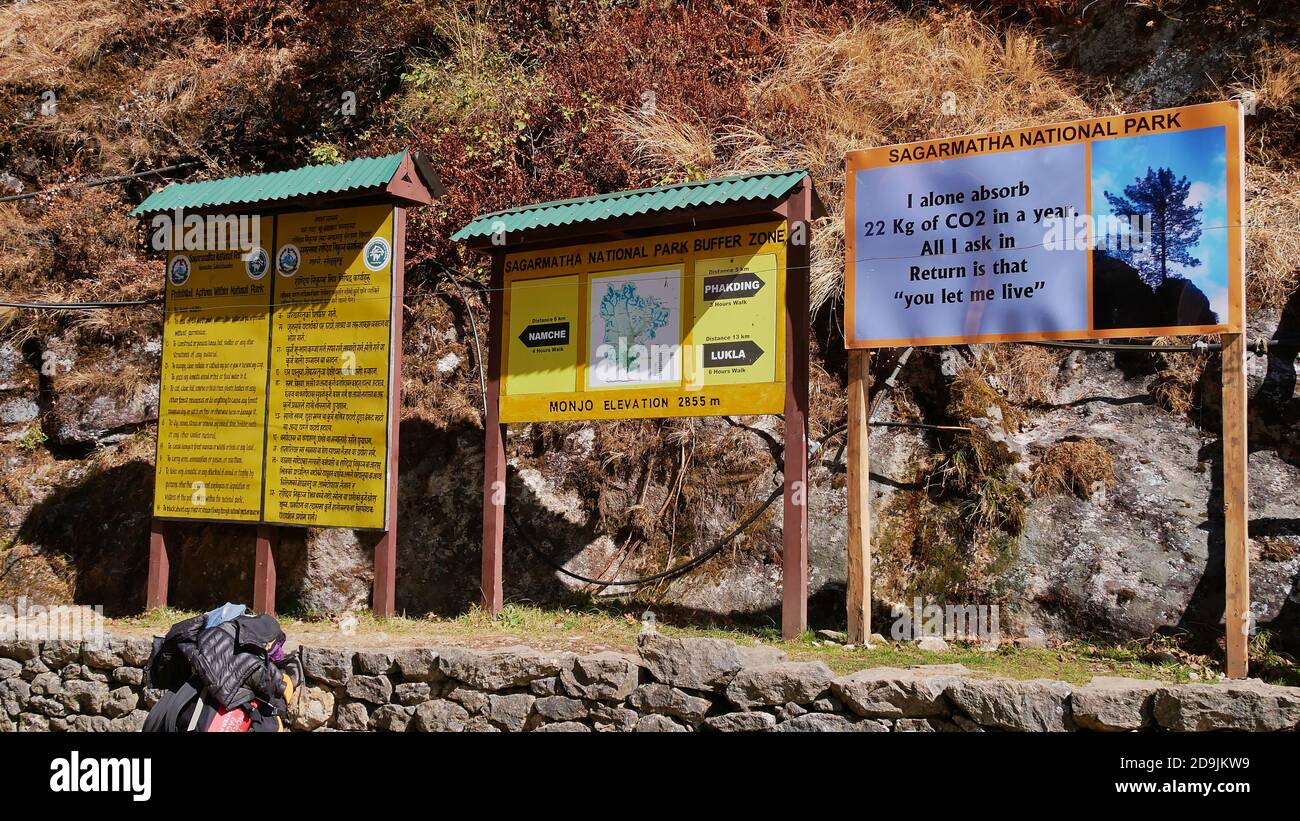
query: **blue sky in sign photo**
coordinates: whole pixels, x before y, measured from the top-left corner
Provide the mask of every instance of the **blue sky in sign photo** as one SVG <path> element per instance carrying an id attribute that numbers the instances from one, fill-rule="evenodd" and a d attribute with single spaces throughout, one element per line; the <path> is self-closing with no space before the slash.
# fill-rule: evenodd
<path id="1" fill-rule="evenodd" d="M 1168 168 L 1179 178 L 1186 177 L 1191 183 L 1187 203 L 1202 206 L 1200 239 L 1186 250 L 1201 263 L 1195 267 L 1171 263 L 1171 271 L 1195 284 L 1208 298 L 1212 309 L 1222 321 L 1227 321 L 1229 265 L 1228 249 L 1229 227 L 1227 202 L 1226 135 L 1222 126 L 1185 131 L 1096 141 L 1092 145 L 1092 207 L 1094 217 L 1109 215 L 1112 209 L 1103 192 L 1123 196 L 1125 187 L 1146 176 L 1148 169 Z"/>

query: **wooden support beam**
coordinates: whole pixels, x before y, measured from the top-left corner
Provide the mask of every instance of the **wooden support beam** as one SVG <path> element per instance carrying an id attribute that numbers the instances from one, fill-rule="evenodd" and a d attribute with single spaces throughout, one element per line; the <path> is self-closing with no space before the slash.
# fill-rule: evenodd
<path id="1" fill-rule="evenodd" d="M 871 634 L 871 569 L 869 463 L 869 419 L 868 383 L 871 352 L 867 349 L 848 350 L 847 505 L 848 509 L 847 558 L 847 618 L 849 642 L 861 646 L 866 645 Z"/>
<path id="2" fill-rule="evenodd" d="M 783 565 L 782 600 L 782 637 L 787 640 L 797 639 L 807 628 L 808 571 L 807 510 L 808 480 L 807 424 L 808 404 L 809 285 L 811 197 L 811 180 L 806 179 L 791 193 L 784 208 L 787 219 L 787 259 L 785 317 L 785 363 L 786 381 L 784 447 Z"/>
<path id="3" fill-rule="evenodd" d="M 145 609 L 148 611 L 167 606 L 168 600 L 170 561 L 169 550 L 173 529 L 170 522 L 155 518 L 151 519 L 151 534 Z"/>
<path id="4" fill-rule="evenodd" d="M 1246 678 L 1248 671 L 1248 643 L 1250 624 L 1249 561 L 1248 550 L 1248 487 L 1246 345 L 1244 333 L 1222 334 L 1222 427 L 1224 526 L 1224 560 L 1226 580 L 1225 619 L 1228 678 Z"/>
<path id="5" fill-rule="evenodd" d="M 377 617 L 393 617 L 396 613 L 396 579 L 398 520 L 398 468 L 402 397 L 402 371 L 405 241 L 407 209 L 399 207 L 394 209 L 394 243 L 390 351 L 389 400 L 388 475 L 386 529 L 375 545 L 372 596 L 372 611 Z"/>
<path id="6" fill-rule="evenodd" d="M 501 352 L 503 336 L 504 274 L 505 254 L 496 252 L 493 256 L 490 284 L 490 316 L 488 340 L 488 362 L 485 433 L 480 607 L 493 615 L 499 613 L 503 605 L 503 590 L 502 586 L 504 513 L 506 501 L 505 425 L 500 423 L 499 405 L 501 376 Z"/>
<path id="7" fill-rule="evenodd" d="M 253 604 L 253 610 L 260 614 L 275 614 L 276 571 L 274 553 L 278 540 L 278 527 L 267 524 L 257 524 Z"/>

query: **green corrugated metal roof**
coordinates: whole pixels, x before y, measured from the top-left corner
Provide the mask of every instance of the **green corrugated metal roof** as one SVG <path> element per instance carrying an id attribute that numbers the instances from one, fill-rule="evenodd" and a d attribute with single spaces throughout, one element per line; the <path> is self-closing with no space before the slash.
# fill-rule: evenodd
<path id="1" fill-rule="evenodd" d="M 361 158 L 334 165 L 318 165 L 264 174 L 231 177 L 199 182 L 174 184 L 153 193 L 130 213 L 131 217 L 177 209 L 199 209 L 227 205 L 249 205 L 306 196 L 338 193 L 385 186 L 390 182 L 405 156 L 405 151 L 383 157 Z"/>
<path id="2" fill-rule="evenodd" d="M 480 215 L 452 236 L 455 242 L 490 235 L 500 230 L 513 232 L 609 219 L 704 205 L 718 205 L 745 200 L 759 200 L 784 196 L 808 174 L 805 169 L 723 178 L 542 203 Z"/>

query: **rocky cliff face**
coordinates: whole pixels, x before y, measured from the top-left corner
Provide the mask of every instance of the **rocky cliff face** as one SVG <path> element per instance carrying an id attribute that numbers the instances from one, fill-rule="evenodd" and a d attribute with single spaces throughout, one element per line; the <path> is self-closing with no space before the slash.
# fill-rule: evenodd
<path id="1" fill-rule="evenodd" d="M 1058 354 L 1020 346 L 917 350 L 877 409 L 875 420 L 962 426 L 966 434 L 879 426 L 872 433 L 875 615 L 886 626 L 890 609 L 917 596 L 1003 605 L 1003 627 L 1011 634 L 1129 638 L 1179 630 L 1212 640 L 1219 632 L 1223 587 L 1217 355 Z M 160 314 L 142 307 L 110 324 L 81 315 L 56 321 L 13 315 L 0 354 L 1 491 L 0 594 L 103 604 L 111 615 L 136 611 L 143 603 L 156 415 Z M 699 422 L 514 426 L 509 437 L 511 521 L 506 540 L 506 596 L 547 603 L 627 593 L 619 588 L 589 588 L 555 573 L 526 546 L 537 545 L 583 576 L 625 578 L 659 571 L 703 550 L 756 507 L 772 488 L 780 427 L 773 418 Z M 398 606 L 408 613 L 456 613 L 478 600 L 481 445 L 475 365 L 466 303 L 433 280 L 408 294 L 406 412 L 401 427 Z M 1226 23 L 1195 13 L 1167 15 L 1116 0 L 1092 5 L 1084 23 L 1034 29 L 1064 67 L 1116 85 L 1104 104 L 1118 110 L 1196 102 L 1235 82 L 1233 56 L 1295 43 L 1297 24 L 1292 4 L 1269 4 Z M 1287 343 L 1250 358 L 1251 575 L 1254 614 L 1259 625 L 1295 637 L 1300 603 L 1300 410 L 1296 346 Z M 819 626 L 841 622 L 846 570 L 843 440 L 830 435 L 844 417 L 844 362 L 832 310 L 817 316 L 813 398 L 814 453 L 810 494 L 811 614 Z M 781 510 L 776 504 L 712 562 L 682 578 L 635 594 L 690 618 L 772 619 L 779 607 Z M 368 606 L 374 534 L 286 528 L 278 554 L 280 603 L 307 612 L 334 613 Z M 197 608 L 250 597 L 254 530 L 239 526 L 183 525 L 173 567 L 173 603 Z M 41 270 L 111 271 L 118 297 L 157 293 L 158 265 L 133 267 L 77 245 L 81 211 L 51 214 L 45 202 L 31 202 L 18 215 L 41 233 L 5 227 L 10 247 L 40 251 Z M 1282 277 L 1281 295 L 1262 279 L 1252 279 L 1251 338 L 1300 337 L 1300 299 Z M 1275 190 L 1292 176 L 1268 177 L 1251 185 L 1252 203 L 1291 201 L 1259 235 L 1263 254 L 1277 254 L 1294 225 L 1294 191 Z M 11 179 L 38 180 L 48 159 L 27 143 L 13 150 Z M 92 298 L 111 278 L 106 274 L 60 293 L 61 298 Z M 1288 122 L 1286 99 L 1261 111 L 1258 122 Z M 881 352 L 872 371 L 879 387 L 899 352 Z M 35 297 L 28 277 L 4 281 L 14 297 Z M 412 229 L 430 235 L 449 217 L 440 212 Z M 1170 305 L 1200 305 L 1181 291 L 1163 300 Z M 435 238 L 420 253 L 447 253 Z M 124 239 L 113 253 L 136 259 Z M 1260 268 L 1252 239 L 1252 277 Z M 1082 466 L 1063 457 L 1084 453 Z"/>

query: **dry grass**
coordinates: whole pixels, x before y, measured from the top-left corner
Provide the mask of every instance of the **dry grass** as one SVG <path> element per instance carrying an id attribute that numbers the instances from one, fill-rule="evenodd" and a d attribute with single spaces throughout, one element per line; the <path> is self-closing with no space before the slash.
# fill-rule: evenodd
<path id="1" fill-rule="evenodd" d="M 1262 560 L 1274 562 L 1285 562 L 1293 559 L 1300 554 L 1300 548 L 1294 541 L 1279 537 L 1265 536 L 1252 539 L 1259 545 L 1259 555 Z"/>
<path id="2" fill-rule="evenodd" d="M 781 32 L 775 68 L 751 82 L 748 124 L 716 123 L 697 125 L 692 114 L 623 117 L 619 128 L 637 156 L 645 157 L 661 174 L 682 174 L 692 167 L 713 176 L 777 168 L 808 167 L 831 214 L 813 229 L 811 305 L 814 311 L 843 292 L 843 157 L 847 150 L 967 133 L 981 132 L 1088 116 L 1092 112 L 1066 75 L 1052 68 L 1049 55 L 1036 38 L 1018 29 L 999 34 L 968 12 L 942 12 L 919 19 L 893 16 L 830 30 L 796 29 Z M 942 113 L 945 92 L 955 94 L 956 112 L 948 116 Z M 712 149 L 703 147 L 703 134 L 708 133 Z"/>
<path id="3" fill-rule="evenodd" d="M 1033 470 L 1031 485 L 1035 494 L 1039 496 L 1057 495 L 1072 492 L 1082 499 L 1088 499 L 1100 486 L 1109 487 L 1115 482 L 1114 460 L 1109 451 L 1097 441 L 1092 439 L 1079 439 L 1058 442 L 1049 447 Z"/>
<path id="4" fill-rule="evenodd" d="M 1250 164 L 1247 174 L 1247 312 L 1265 308 L 1281 308 L 1300 284 L 1300 171 L 1272 169 Z"/>
<path id="5" fill-rule="evenodd" d="M 1211 358 L 1210 354 L 1189 352 L 1172 352 L 1160 355 L 1160 367 L 1149 389 L 1157 406 L 1180 415 L 1190 415 L 1199 405 L 1198 388 Z M 1193 342 L 1192 338 L 1161 337 L 1153 341 L 1154 346 L 1184 345 Z"/>
<path id="6" fill-rule="evenodd" d="M 702 169 L 715 167 L 717 159 L 709 131 L 698 117 L 688 118 L 677 116 L 667 110 L 657 109 L 651 112 L 636 110 L 617 114 L 613 123 L 617 132 L 633 145 L 632 156 L 641 165 L 652 170 L 665 183 L 674 181 L 684 170 L 687 180 L 704 179 Z"/>
<path id="7" fill-rule="evenodd" d="M 1059 378 L 1061 364 L 1066 354 L 1061 350 L 1032 345 L 995 344 L 974 346 L 975 366 L 984 376 L 991 386 L 1002 391 L 1008 401 L 1020 407 L 1051 404 L 1055 397 L 1054 388 Z"/>
<path id="8" fill-rule="evenodd" d="M 1015 432 L 1024 420 L 1024 412 L 1009 401 L 992 387 L 978 368 L 967 366 L 958 371 L 949 386 L 950 396 L 947 410 L 950 416 L 959 420 L 989 418 L 997 420 L 1006 432 Z"/>

